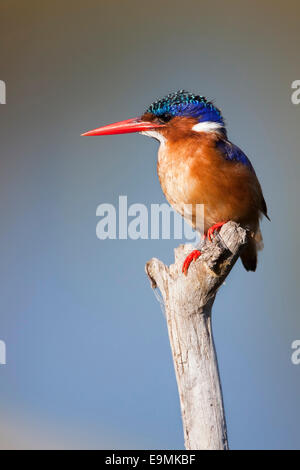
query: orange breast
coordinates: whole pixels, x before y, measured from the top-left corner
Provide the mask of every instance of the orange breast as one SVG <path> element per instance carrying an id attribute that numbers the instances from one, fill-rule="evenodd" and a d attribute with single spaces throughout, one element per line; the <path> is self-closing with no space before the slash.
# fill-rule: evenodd
<path id="1" fill-rule="evenodd" d="M 158 174 L 162 188 L 167 199 L 173 208 L 184 216 L 184 205 L 189 205 L 192 209 L 191 214 L 185 218 L 196 228 L 196 205 L 204 203 L 204 230 L 221 221 L 233 220 L 256 232 L 259 220 L 262 194 L 260 186 L 256 176 L 248 167 L 242 164 L 225 160 L 215 147 L 215 135 L 206 134 L 200 137 L 178 140 L 174 142 L 169 142 L 159 150 L 158 167 Z"/>

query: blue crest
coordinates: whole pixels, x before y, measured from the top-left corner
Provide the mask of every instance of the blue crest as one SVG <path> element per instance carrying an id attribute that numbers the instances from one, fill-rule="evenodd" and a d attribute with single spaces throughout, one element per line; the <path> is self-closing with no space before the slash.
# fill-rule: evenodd
<path id="1" fill-rule="evenodd" d="M 168 121 L 174 117 L 178 116 L 187 117 L 194 117 L 200 122 L 207 122 L 207 121 L 219 123 L 223 126 L 225 126 L 223 118 L 219 109 L 215 107 L 213 103 L 208 100 L 203 96 L 194 94 L 183 90 L 178 91 L 170 94 L 163 98 L 152 103 L 145 112 L 153 114 L 164 121 Z"/>

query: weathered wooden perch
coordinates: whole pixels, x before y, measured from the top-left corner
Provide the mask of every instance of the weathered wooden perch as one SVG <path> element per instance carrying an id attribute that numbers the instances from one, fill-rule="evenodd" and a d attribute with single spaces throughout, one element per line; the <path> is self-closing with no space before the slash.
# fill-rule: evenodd
<path id="1" fill-rule="evenodd" d="M 183 423 L 186 450 L 228 450 L 227 432 L 221 387 L 211 325 L 211 310 L 217 292 L 235 263 L 247 239 L 247 232 L 234 222 L 228 222 L 221 230 L 219 234 L 212 243 L 206 242 L 202 250 L 202 255 L 196 262 L 191 264 L 187 276 L 183 275 L 181 271 L 184 259 L 194 247 L 190 245 L 181 245 L 175 251 L 175 263 L 167 268 L 160 260 L 153 258 L 146 265 L 146 272 L 151 281 L 152 289 L 159 288 L 164 302 L 168 329 L 179 393 Z"/>

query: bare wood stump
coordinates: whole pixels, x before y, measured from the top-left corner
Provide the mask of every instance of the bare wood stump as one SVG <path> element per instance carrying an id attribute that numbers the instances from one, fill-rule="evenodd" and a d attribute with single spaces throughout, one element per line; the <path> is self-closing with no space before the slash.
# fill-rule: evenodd
<path id="1" fill-rule="evenodd" d="M 192 263 L 186 277 L 181 272 L 184 258 L 195 248 L 191 245 L 181 245 L 175 251 L 175 263 L 167 268 L 160 260 L 153 258 L 146 265 L 146 272 L 151 282 L 152 289 L 159 288 L 164 302 L 169 336 L 175 369 L 180 399 L 186 450 L 228 450 L 227 433 L 221 386 L 211 324 L 211 313 L 216 294 L 238 258 L 241 251 L 247 240 L 247 232 L 234 222 L 228 222 L 220 231 L 219 235 L 211 242 L 206 242 L 202 250 L 202 255 L 197 261 Z"/>

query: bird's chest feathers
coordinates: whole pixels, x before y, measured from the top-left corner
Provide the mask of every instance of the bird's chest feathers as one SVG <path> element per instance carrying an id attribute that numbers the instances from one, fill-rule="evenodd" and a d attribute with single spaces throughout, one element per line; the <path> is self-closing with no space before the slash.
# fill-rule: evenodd
<path id="1" fill-rule="evenodd" d="M 189 176 L 189 168 L 184 159 L 180 154 L 174 152 L 166 146 L 165 146 L 159 150 L 158 157 L 158 162 L 157 169 L 160 182 L 163 192 L 171 204 L 175 204 L 186 199 L 187 183 Z"/>
<path id="2" fill-rule="evenodd" d="M 181 212 L 179 205 L 188 204 L 201 203 L 201 193 L 204 193 L 206 184 L 205 178 L 201 179 L 201 168 L 207 179 L 208 174 L 215 174 L 216 169 L 213 167 L 218 163 L 219 157 L 215 158 L 212 154 L 212 146 L 203 144 L 200 141 L 195 144 L 191 143 L 186 145 L 169 145 L 161 146 L 158 155 L 158 175 L 164 193 L 170 204 Z"/>

